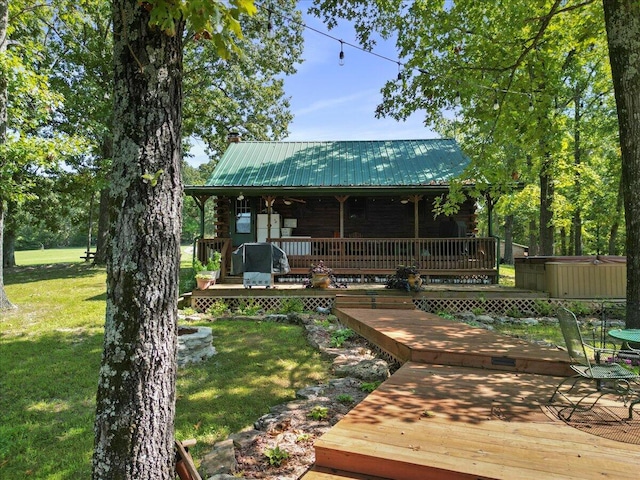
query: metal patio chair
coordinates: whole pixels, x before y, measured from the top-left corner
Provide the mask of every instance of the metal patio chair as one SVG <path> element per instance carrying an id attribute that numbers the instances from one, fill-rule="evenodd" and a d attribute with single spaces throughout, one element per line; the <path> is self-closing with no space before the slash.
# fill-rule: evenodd
<path id="1" fill-rule="evenodd" d="M 628 419 L 632 419 L 634 405 L 640 402 L 640 391 L 634 390 L 634 384 L 640 377 L 639 375 L 616 363 L 604 363 L 600 364 L 592 362 L 591 358 L 602 357 L 603 353 L 610 353 L 615 355 L 615 351 L 596 348 L 584 342 L 577 319 L 571 311 L 565 308 L 560 308 L 557 315 L 571 362 L 571 367 L 577 374 L 573 376 L 565 378 L 556 388 L 549 401 L 550 404 L 558 393 L 569 402 L 571 411 L 568 416 L 563 418 L 568 421 L 576 410 L 588 411 L 593 408 L 601 397 L 607 393 L 614 393 L 619 395 L 623 400 L 625 406 L 629 404 L 629 414 Z M 571 399 L 567 396 L 580 380 L 588 380 L 594 383 L 595 387 L 576 401 Z M 568 382 L 573 382 L 568 390 L 563 392 L 561 388 Z M 583 402 L 588 399 L 596 399 L 586 407 Z M 630 398 L 638 396 L 637 400 L 629 402 Z M 588 350 L 592 352 L 592 357 L 588 354 Z"/>

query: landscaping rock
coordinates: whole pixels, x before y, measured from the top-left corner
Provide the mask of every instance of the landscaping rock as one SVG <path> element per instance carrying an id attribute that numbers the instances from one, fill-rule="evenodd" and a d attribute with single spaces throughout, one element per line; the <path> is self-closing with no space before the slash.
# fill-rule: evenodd
<path id="1" fill-rule="evenodd" d="M 488 315 L 480 315 L 476 317 L 476 321 L 482 323 L 487 324 L 491 324 L 495 323 L 495 319 L 492 317 Z"/>
<path id="2" fill-rule="evenodd" d="M 309 343 L 312 347 L 317 349 L 321 349 L 321 347 L 330 343 L 330 335 L 328 331 L 320 326 L 310 324 L 306 324 L 305 327 L 307 339 Z"/>
<path id="3" fill-rule="evenodd" d="M 235 457 L 234 443 L 232 439 L 226 439 L 226 440 L 216 443 L 212 451 L 204 457 L 201 463 L 199 472 L 202 477 L 208 478 L 208 476 L 219 474 L 231 474 L 236 472 L 237 468 L 237 463 Z"/>
<path id="4" fill-rule="evenodd" d="M 179 367 L 191 363 L 197 363 L 216 354 L 216 349 L 212 345 L 212 329 L 207 327 L 198 327 L 194 328 L 186 327 L 186 330 L 196 330 L 192 333 L 178 335 L 178 340 L 177 363 Z"/>
<path id="5" fill-rule="evenodd" d="M 389 367 L 386 361 L 379 359 L 370 359 L 368 360 L 364 360 L 356 364 L 347 364 L 336 368 L 335 373 L 337 376 L 344 377 L 352 377 L 360 379 L 367 382 L 383 381 L 390 377 Z"/>
<path id="6" fill-rule="evenodd" d="M 471 312 L 461 312 L 456 314 L 456 317 L 465 323 L 474 322 L 476 321 L 476 315 Z"/>
<path id="7" fill-rule="evenodd" d="M 254 429 L 245 429 L 245 430 L 229 435 L 228 439 L 232 440 L 235 448 L 244 448 L 248 445 L 256 440 L 256 439 L 262 432 L 258 430 Z"/>

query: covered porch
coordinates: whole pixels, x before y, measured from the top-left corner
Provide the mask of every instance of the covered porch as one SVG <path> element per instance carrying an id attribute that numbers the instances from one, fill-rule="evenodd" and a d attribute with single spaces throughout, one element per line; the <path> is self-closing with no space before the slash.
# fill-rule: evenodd
<path id="1" fill-rule="evenodd" d="M 292 276 L 302 276 L 307 275 L 312 264 L 316 264 L 321 261 L 337 275 L 343 275 L 364 282 L 366 278 L 394 274 L 399 265 L 416 266 L 425 280 L 437 283 L 449 279 L 456 280 L 460 283 L 475 283 L 479 284 L 498 283 L 497 241 L 496 237 L 440 238 L 302 238 L 297 238 L 267 238 L 268 241 L 283 249 L 287 254 Z M 214 250 L 222 252 L 222 267 L 221 278 L 223 283 L 230 270 L 231 254 L 233 248 L 231 238 L 203 238 L 196 241 L 196 257 L 204 262 Z"/>

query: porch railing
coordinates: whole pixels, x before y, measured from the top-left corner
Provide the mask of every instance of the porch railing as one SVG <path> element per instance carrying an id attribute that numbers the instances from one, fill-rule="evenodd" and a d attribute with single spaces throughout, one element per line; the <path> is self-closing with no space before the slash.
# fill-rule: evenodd
<path id="1" fill-rule="evenodd" d="M 337 273 L 357 273 L 362 274 L 393 273 L 399 265 L 415 266 L 425 274 L 438 275 L 470 275 L 479 274 L 497 277 L 497 240 L 491 237 L 470 238 L 322 238 L 290 237 L 269 239 L 285 251 L 293 273 L 307 273 L 311 265 L 322 261 Z M 204 259 L 212 249 L 221 250 L 227 269 L 230 265 L 231 247 L 228 239 L 199 239 L 198 258 L 203 254 Z"/>

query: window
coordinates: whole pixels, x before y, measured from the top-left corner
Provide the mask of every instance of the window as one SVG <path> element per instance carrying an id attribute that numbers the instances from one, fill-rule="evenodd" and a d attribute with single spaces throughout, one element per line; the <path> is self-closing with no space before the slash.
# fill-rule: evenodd
<path id="1" fill-rule="evenodd" d="M 243 234 L 247 234 L 251 233 L 251 210 L 249 201 L 246 197 L 241 200 L 236 199 L 236 233 Z"/>
<path id="2" fill-rule="evenodd" d="M 347 201 L 347 205 L 348 217 L 352 220 L 366 220 L 366 198 L 358 198 L 350 197 Z"/>

